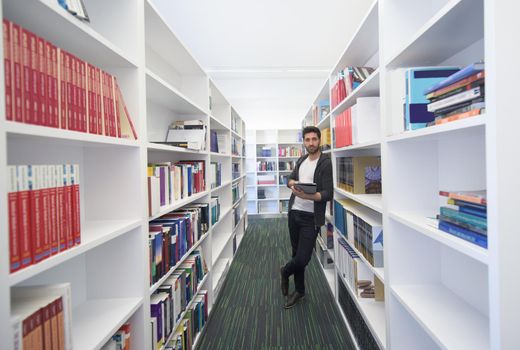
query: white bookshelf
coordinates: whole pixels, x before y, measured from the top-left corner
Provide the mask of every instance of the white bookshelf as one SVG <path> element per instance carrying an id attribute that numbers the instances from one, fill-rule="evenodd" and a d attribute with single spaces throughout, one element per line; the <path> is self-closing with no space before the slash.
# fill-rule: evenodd
<path id="1" fill-rule="evenodd" d="M 132 348 L 148 349 L 151 342 L 150 327 L 150 296 L 171 273 L 195 250 L 202 250 L 209 272 L 198 288 L 209 292 L 210 311 L 214 303 L 216 282 L 223 276 L 218 264 L 222 259 L 231 262 L 247 228 L 247 200 L 244 147 L 246 140 L 244 121 L 148 0 L 84 1 L 92 23 L 82 22 L 61 8 L 55 0 L 1 0 L 3 15 L 63 49 L 116 76 L 139 138 L 135 141 L 20 123 L 5 120 L 5 87 L 0 86 L 0 103 L 3 116 L 0 120 L 0 159 L 0 180 L 6 184 L 6 165 L 76 163 L 80 165 L 81 244 L 29 267 L 10 274 L 8 239 L 0 240 L 3 262 L 0 266 L 0 335 L 4 339 L 12 339 L 10 323 L 11 288 L 17 286 L 70 282 L 72 292 L 73 343 L 75 349 L 99 349 L 123 323 L 130 322 L 132 329 Z M 161 280 L 150 287 L 148 260 L 148 223 L 159 216 L 192 203 L 208 203 L 212 195 L 220 197 L 221 217 Z M 148 217 L 147 163 L 203 159 L 207 165 L 214 160 L 222 163 L 222 184 L 216 188 L 210 189 L 208 170 L 205 190 L 163 208 L 153 217 Z M 208 127 L 207 144 L 204 150 L 198 151 L 154 143 L 165 136 L 168 125 L 173 121 L 202 119 Z M 210 151 L 210 134 L 213 130 L 228 137 L 226 147 L 218 153 Z M 6 200 L 1 200 L 0 211 L 2 232 L 8 232 Z M 240 187 L 241 199 L 233 205 L 231 187 L 236 184 Z M 237 139 L 238 153 L 232 154 L 231 141 Z M 12 350 L 12 342 L 4 340 L 2 349 Z M 7 198 L 6 187 L 0 186 L 0 196 Z M 240 165 L 233 179 L 232 163 Z M 234 223 L 233 206 L 240 215 Z M 223 232 L 230 235 L 221 241 Z"/>
<path id="2" fill-rule="evenodd" d="M 384 268 L 374 268 L 362 257 L 360 264 L 385 283 L 385 301 L 371 309 L 369 300 L 357 297 L 347 282 L 343 281 L 378 346 L 390 349 L 489 349 L 516 348 L 520 346 L 518 332 L 506 325 L 519 323 L 520 305 L 517 298 L 520 286 L 513 270 L 520 259 L 515 251 L 519 241 L 517 235 L 509 235 L 517 226 L 515 210 L 509 210 L 519 193 L 516 176 L 519 166 L 506 160 L 506 154 L 516 147 L 518 119 L 508 117 L 515 111 L 515 78 L 520 72 L 516 64 L 520 51 L 505 38 L 520 28 L 510 8 L 492 0 L 451 0 L 431 1 L 426 4 L 410 0 L 386 1 L 379 0 L 374 2 L 332 71 L 331 77 L 347 65 L 375 67 L 375 72 L 328 115 L 318 121 L 318 125 L 334 125 L 335 115 L 355 104 L 359 97 L 380 96 L 380 134 L 377 140 L 332 149 L 333 168 L 337 157 L 365 155 L 381 155 L 383 181 L 383 195 L 355 195 L 335 187 L 335 199 L 347 198 L 380 214 L 384 228 Z M 393 99 L 389 78 L 393 69 L 423 66 L 465 66 L 481 59 L 486 61 L 486 114 L 437 126 L 398 133 L 393 132 L 391 115 Z M 486 188 L 488 201 L 488 250 L 438 230 L 431 218 L 439 211 L 439 190 Z M 327 95 L 328 79 L 313 103 Z M 311 110 L 303 118 L 303 125 L 312 124 Z M 334 223 L 334 216 L 327 215 L 327 221 Z M 335 273 L 336 285 L 342 279 Z M 337 288 L 331 292 L 337 297 Z"/>
<path id="3" fill-rule="evenodd" d="M 247 130 L 246 161 L 246 166 L 249 215 L 262 215 L 285 214 L 287 213 L 281 210 L 281 203 L 289 199 L 291 192 L 280 180 L 281 175 L 289 176 L 292 170 L 280 170 L 279 166 L 280 162 L 296 162 L 300 156 L 279 156 L 279 147 L 293 147 L 303 150 L 303 144 L 299 136 L 301 131 L 296 129 L 264 130 Z M 260 161 L 267 162 L 272 162 L 276 165 L 274 170 L 264 171 L 259 171 L 256 163 Z M 258 175 L 266 175 L 275 176 L 275 184 L 258 184 Z M 270 147 L 272 153 L 268 156 L 263 156 L 261 152 L 261 147 Z M 267 198 L 258 198 L 258 189 L 264 190 Z"/>

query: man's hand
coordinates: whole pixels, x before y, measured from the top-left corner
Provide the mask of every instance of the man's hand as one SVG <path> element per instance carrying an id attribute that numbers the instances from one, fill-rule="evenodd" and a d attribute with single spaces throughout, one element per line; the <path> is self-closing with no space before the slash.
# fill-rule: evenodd
<path id="1" fill-rule="evenodd" d="M 321 195 L 319 192 L 312 194 L 308 194 L 303 191 L 298 189 L 293 185 L 291 188 L 293 194 L 298 197 L 306 200 L 319 201 L 321 200 Z"/>

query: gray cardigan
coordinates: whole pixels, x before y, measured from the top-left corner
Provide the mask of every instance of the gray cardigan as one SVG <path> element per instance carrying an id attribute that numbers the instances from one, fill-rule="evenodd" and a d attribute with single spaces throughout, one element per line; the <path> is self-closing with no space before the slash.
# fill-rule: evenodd
<path id="1" fill-rule="evenodd" d="M 317 163 L 313 181 L 317 184 L 317 192 L 320 192 L 321 196 L 321 201 L 315 201 L 314 206 L 315 222 L 316 226 L 322 226 L 325 222 L 325 218 L 326 202 L 333 199 L 333 186 L 332 163 L 329 155 L 322 153 Z M 289 179 L 298 181 L 299 175 L 299 168 L 301 164 L 308 156 L 308 153 L 298 159 L 295 168 L 289 176 Z M 291 209 L 295 199 L 295 195 L 291 194 L 289 205 L 289 212 Z"/>

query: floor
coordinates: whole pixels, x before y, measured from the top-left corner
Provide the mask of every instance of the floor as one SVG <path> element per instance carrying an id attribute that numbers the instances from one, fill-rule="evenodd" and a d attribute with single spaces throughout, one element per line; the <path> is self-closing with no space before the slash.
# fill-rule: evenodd
<path id="1" fill-rule="evenodd" d="M 290 310 L 283 309 L 284 300 L 279 288 L 279 268 L 290 256 L 290 246 L 286 217 L 273 219 L 249 219 L 249 226 L 228 273 L 227 278 L 197 346 L 197 350 L 240 349 L 306 349 L 355 349 L 343 320 L 327 284 L 326 278 L 322 271 L 318 261 L 314 255 L 306 270 L 306 299 Z M 290 292 L 295 288 L 291 277 Z"/>

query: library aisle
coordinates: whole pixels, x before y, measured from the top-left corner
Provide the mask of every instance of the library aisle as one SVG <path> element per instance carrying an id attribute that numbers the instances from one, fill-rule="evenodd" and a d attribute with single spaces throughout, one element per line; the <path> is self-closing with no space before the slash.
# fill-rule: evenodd
<path id="1" fill-rule="evenodd" d="M 279 284 L 279 266 L 283 264 L 290 255 L 290 247 L 286 218 L 277 218 L 269 219 L 251 218 L 248 229 L 233 261 L 218 299 L 202 334 L 198 350 L 243 349 L 355 349 L 339 310 L 330 291 L 324 273 L 314 255 L 306 271 L 307 294 L 305 300 L 289 310 L 283 309 L 284 298 L 281 294 Z M 295 288 L 291 277 L 290 292 Z"/>

